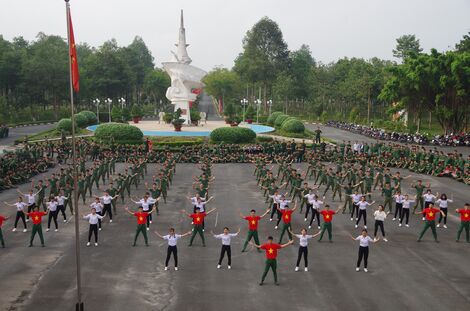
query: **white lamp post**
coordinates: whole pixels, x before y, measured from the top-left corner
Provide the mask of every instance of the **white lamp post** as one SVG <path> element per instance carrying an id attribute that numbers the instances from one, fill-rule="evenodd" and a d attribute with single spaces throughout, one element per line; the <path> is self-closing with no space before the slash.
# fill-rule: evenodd
<path id="1" fill-rule="evenodd" d="M 96 106 L 97 114 L 97 120 L 99 124 L 99 108 L 100 100 L 97 98 L 93 100 L 93 102 Z"/>
<path id="2" fill-rule="evenodd" d="M 257 99 L 256 98 L 255 103 L 257 107 L 257 121 L 256 121 L 258 124 L 259 120 L 259 109 L 261 105 L 262 102 L 261 99 Z"/>
<path id="3" fill-rule="evenodd" d="M 125 99 L 121 97 L 122 98 L 118 99 L 118 101 L 121 105 L 121 121 L 124 121 L 123 111 L 124 109 L 126 100 Z"/>
<path id="4" fill-rule="evenodd" d="M 240 102 L 243 107 L 243 123 L 245 123 L 245 108 L 248 103 L 248 100 L 244 98 L 245 99 L 240 100 Z"/>
<path id="5" fill-rule="evenodd" d="M 273 102 L 271 99 L 267 101 L 267 103 L 269 107 L 269 115 L 271 115 L 271 111 L 273 103 Z"/>
<path id="6" fill-rule="evenodd" d="M 105 101 L 106 104 L 107 102 L 108 106 L 108 122 L 111 123 L 111 108 L 112 100 L 109 98 L 108 97 Z"/>

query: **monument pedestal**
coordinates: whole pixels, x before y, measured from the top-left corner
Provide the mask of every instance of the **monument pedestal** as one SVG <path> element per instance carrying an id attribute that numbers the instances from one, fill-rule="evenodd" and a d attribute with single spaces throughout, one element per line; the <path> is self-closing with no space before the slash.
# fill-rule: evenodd
<path id="1" fill-rule="evenodd" d="M 172 101 L 172 102 L 175 106 L 175 112 L 177 109 L 181 109 L 182 112 L 181 117 L 181 118 L 185 120 L 184 124 L 187 125 L 191 124 L 190 111 L 189 105 L 189 101 Z"/>

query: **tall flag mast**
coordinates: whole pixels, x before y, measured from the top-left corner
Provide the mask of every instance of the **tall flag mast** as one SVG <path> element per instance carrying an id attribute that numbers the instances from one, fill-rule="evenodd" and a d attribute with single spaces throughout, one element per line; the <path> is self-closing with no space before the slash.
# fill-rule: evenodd
<path id="1" fill-rule="evenodd" d="M 80 245 L 79 234 L 79 220 L 78 197 L 78 172 L 76 151 L 75 124 L 74 92 L 79 92 L 79 79 L 78 62 L 72 23 L 69 0 L 65 0 L 66 6 L 67 36 L 68 34 L 69 62 L 69 73 L 71 114 L 72 126 L 72 154 L 73 176 L 74 183 L 73 192 L 73 201 L 75 224 L 75 235 L 76 257 L 77 296 L 76 311 L 84 311 L 84 305 L 82 300 L 81 283 Z"/>

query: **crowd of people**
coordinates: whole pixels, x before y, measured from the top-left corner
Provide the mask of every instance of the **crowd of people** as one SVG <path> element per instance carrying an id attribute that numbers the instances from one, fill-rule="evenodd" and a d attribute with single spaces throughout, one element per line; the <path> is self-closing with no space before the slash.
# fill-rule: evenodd
<path id="1" fill-rule="evenodd" d="M 308 241 L 318 235 L 321 242 L 327 232 L 328 241 L 333 241 L 333 219 L 343 214 L 350 218 L 353 228 L 363 227 L 361 234 L 350 238 L 359 243 L 356 271 L 368 269 L 369 244 L 382 240 L 386 243 L 390 237 L 385 232 L 386 219 L 392 217 L 399 227 L 410 227 L 409 219 L 415 215 L 422 215 L 423 229 L 417 236 L 419 242 L 430 228 L 434 239 L 438 243 L 437 228 L 447 229 L 447 221 L 454 198 L 432 191 L 431 185 L 418 180 L 413 181 L 410 189 L 404 189 L 403 182 L 409 178 L 390 168 L 403 168 L 418 172 L 440 176 L 439 168 L 449 165 L 461 168 L 463 181 L 468 182 L 469 161 L 458 154 L 446 155 L 436 150 L 429 152 L 423 148 L 381 143 L 370 144 L 343 142 L 335 146 L 316 145 L 309 147 L 304 143 L 278 141 L 249 145 L 202 145 L 184 146 L 175 150 L 165 149 L 148 150 L 148 146 L 106 146 L 83 140 L 77 146 L 79 176 L 77 182 L 78 197 L 85 206 L 89 205 L 89 212 L 81 215 L 89 224 L 87 246 L 98 245 L 98 237 L 105 221 L 112 222 L 118 210 L 117 205 L 123 205 L 126 212 L 136 217 L 137 225 L 132 245 L 136 246 L 141 234 L 147 247 L 154 213 L 159 213 L 160 200 L 166 203 L 169 189 L 172 183 L 177 163 L 195 163 L 202 173 L 193 180 L 194 195 L 188 197 L 193 210 L 185 209 L 181 212 L 191 220 L 192 230 L 178 234 L 172 227 L 165 236 L 157 231 L 152 232 L 168 242 L 165 271 L 172 256 L 178 269 L 177 240 L 190 235 L 189 246 L 193 246 L 198 236 L 205 247 L 205 221 L 216 209 L 207 207 L 213 198 L 208 194 L 215 179 L 212 174 L 214 163 L 251 163 L 254 167 L 254 175 L 267 204 L 267 209 L 260 214 L 254 209 L 239 216 L 249 224 L 242 252 L 246 251 L 249 245 L 266 253 L 266 262 L 260 285 L 264 283 L 270 269 L 277 285 L 277 250 L 293 245 L 294 239 L 300 241 L 295 271 L 299 270 L 302 257 L 305 271 L 308 271 Z M 16 202 L 4 202 L 17 209 L 12 231 L 17 231 L 20 224 L 27 233 L 29 220 L 33 222 L 29 244 L 32 248 L 36 234 L 44 247 L 45 242 L 42 230 L 42 218 L 47 216 L 47 232 L 53 224 L 54 231 L 58 231 L 60 215 L 66 223 L 74 213 L 81 213 L 70 203 L 73 193 L 73 168 L 70 161 L 71 148 L 67 141 L 28 145 L 14 153 L 6 154 L 2 160 L 2 168 L 8 159 L 20 161 L 10 168 L 10 172 L 26 174 L 18 183 L 31 180 L 30 167 L 41 162 L 45 171 L 56 163 L 60 167 L 47 178 L 32 182 L 28 193 L 19 192 Z M 216 267 L 220 269 L 226 255 L 229 270 L 232 265 L 231 240 L 240 234 L 240 230 L 232 233 L 226 226 L 221 233 L 211 233 L 215 239 L 221 240 L 221 253 Z M 458 242 L 463 231 L 469 243 L 470 205 L 465 206 L 454 211 L 462 218 L 456 236 Z M 269 215 L 269 222 L 274 222 L 272 233 L 264 244 L 259 240 L 258 229 L 260 220 Z M 299 210 L 306 225 L 296 230 L 291 226 L 295 210 Z M 156 163 L 157 171 L 151 178 L 151 184 L 145 182 L 150 163 Z M 374 232 L 369 236 L 367 220 L 372 216 L 374 221 Z M 132 195 L 133 190 L 144 187 L 145 192 L 141 198 Z M 303 172 L 292 164 L 306 162 Z M 120 162 L 125 162 L 123 170 L 118 171 L 115 165 Z M 378 188 L 381 196 L 372 198 L 372 192 Z M 315 225 L 319 231 L 313 234 L 307 234 Z M 9 218 L 0 215 L 0 226 Z M 337 208 L 331 207 L 336 198 L 340 200 Z M 1 244 L 6 245 L 0 231 Z M 280 231 L 278 242 L 273 238 Z M 331 199 L 329 204 L 326 198 L 331 192 Z M 377 205 L 376 210 L 370 211 L 372 205 Z"/>
<path id="2" fill-rule="evenodd" d="M 325 123 L 328 126 L 333 127 L 367 136 L 375 139 L 405 143 L 425 145 L 448 146 L 470 146 L 470 133 L 453 133 L 446 135 L 437 135 L 430 139 L 426 135 L 418 134 L 410 134 L 384 130 L 384 129 L 351 123 L 338 121 L 329 121 Z"/>

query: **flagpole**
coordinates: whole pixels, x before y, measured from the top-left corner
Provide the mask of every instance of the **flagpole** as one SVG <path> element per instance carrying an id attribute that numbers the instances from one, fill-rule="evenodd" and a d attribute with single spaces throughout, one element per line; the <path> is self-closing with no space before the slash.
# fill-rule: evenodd
<path id="1" fill-rule="evenodd" d="M 74 221 L 75 219 L 75 235 L 76 257 L 76 267 L 77 289 L 77 294 L 76 311 L 84 311 L 84 305 L 82 300 L 81 283 L 81 268 L 80 259 L 79 220 L 78 197 L 78 171 L 76 155 L 75 123 L 74 95 L 72 73 L 72 65 L 70 51 L 70 7 L 69 0 L 65 0 L 66 4 L 67 38 L 68 36 L 69 72 L 70 94 L 72 130 L 72 155 L 73 177 L 74 182 L 73 193 Z"/>

